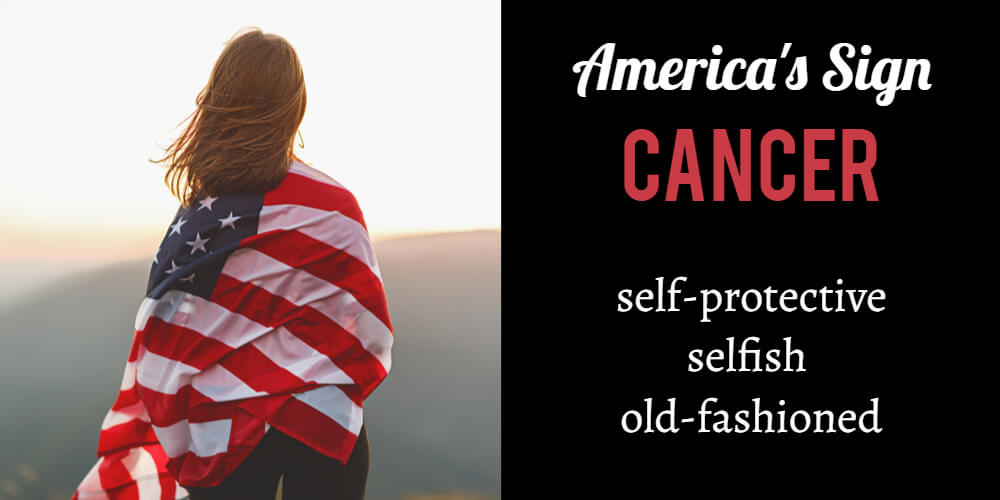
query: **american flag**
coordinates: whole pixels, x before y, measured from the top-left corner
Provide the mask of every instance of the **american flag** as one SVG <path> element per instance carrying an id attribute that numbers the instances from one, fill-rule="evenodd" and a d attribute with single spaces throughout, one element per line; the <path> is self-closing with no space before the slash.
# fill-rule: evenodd
<path id="1" fill-rule="evenodd" d="M 137 313 L 134 336 L 118 398 L 103 421 L 99 437 L 98 460 L 77 489 L 74 499 L 176 499 L 187 495 L 182 486 L 216 486 L 240 464 L 272 426 L 329 456 L 346 463 L 362 424 L 362 403 L 386 376 L 390 368 L 393 333 L 379 268 L 359 206 L 351 192 L 328 176 L 296 159 L 281 184 L 265 193 L 207 197 L 187 208 L 181 206 L 154 257 L 145 297 Z"/>

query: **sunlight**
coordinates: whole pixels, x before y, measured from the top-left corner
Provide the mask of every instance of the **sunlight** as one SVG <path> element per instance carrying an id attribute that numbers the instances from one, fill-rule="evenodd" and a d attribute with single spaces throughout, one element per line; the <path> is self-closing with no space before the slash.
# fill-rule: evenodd
<path id="1" fill-rule="evenodd" d="M 0 91 L 5 116 L 0 125 L 3 179 L 0 189 L 0 263 L 29 257 L 58 259 L 150 256 L 178 205 L 163 184 L 163 168 L 147 162 L 180 131 L 175 128 L 193 109 L 195 99 L 224 43 L 237 29 L 252 25 L 287 38 L 297 50 L 307 79 L 308 107 L 301 129 L 304 146 L 296 154 L 346 185 L 356 194 L 373 236 L 500 227 L 499 4 L 477 2 L 358 4 L 232 2 L 108 3 L 4 3 L 0 9 L 0 42 L 5 48 L 0 56 L 5 72 Z"/>

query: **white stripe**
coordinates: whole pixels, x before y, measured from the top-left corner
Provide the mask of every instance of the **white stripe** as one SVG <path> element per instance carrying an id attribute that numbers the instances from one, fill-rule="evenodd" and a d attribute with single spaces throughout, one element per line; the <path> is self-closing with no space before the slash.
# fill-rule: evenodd
<path id="1" fill-rule="evenodd" d="M 107 413 L 101 427 L 102 431 L 103 430 L 137 419 L 144 422 L 150 422 L 150 418 L 147 413 L 144 403 L 140 401 L 130 406 L 119 410 L 111 410 Z"/>
<path id="2" fill-rule="evenodd" d="M 189 451 L 200 457 L 209 457 L 227 451 L 232 422 L 231 418 L 198 423 L 191 423 L 187 420 L 182 420 L 170 426 L 164 427 L 153 426 L 154 431 L 168 457 L 175 458 L 183 455 Z"/>
<path id="3" fill-rule="evenodd" d="M 257 232 L 262 233 L 273 230 L 295 230 L 349 254 L 365 264 L 381 280 L 380 272 L 371 242 L 367 231 L 360 223 L 337 211 L 331 211 L 292 204 L 262 206 Z"/>
<path id="4" fill-rule="evenodd" d="M 222 402 L 268 395 L 267 392 L 254 390 L 234 374 L 218 364 L 211 365 L 203 371 L 180 362 L 141 349 L 140 356 L 139 385 L 166 394 L 177 394 L 180 389 L 188 385 L 213 401 Z M 145 421 L 150 421 L 147 415 Z"/>
<path id="5" fill-rule="evenodd" d="M 138 447 L 133 449 L 128 458 L 126 458 L 125 463 L 129 471 L 136 483 L 140 500 L 160 500 L 161 496 L 161 486 L 159 481 L 160 477 L 153 457 L 142 447 Z"/>
<path id="6" fill-rule="evenodd" d="M 180 457 L 189 451 L 191 442 L 190 428 L 187 419 L 179 421 L 172 425 L 163 427 L 153 425 L 152 427 L 157 438 L 164 450 L 167 456 L 171 458 Z"/>
<path id="7" fill-rule="evenodd" d="M 347 190 L 342 184 L 335 180 L 327 174 L 318 169 L 309 166 L 294 159 L 289 170 L 314 180 L 334 186 L 342 189 Z"/>
<path id="8" fill-rule="evenodd" d="M 305 392 L 293 394 L 296 398 L 324 414 L 339 424 L 353 434 L 358 435 L 363 422 L 362 415 L 362 408 L 354 404 L 337 385 L 325 385 Z"/>
<path id="9" fill-rule="evenodd" d="M 142 387 L 166 394 L 177 394 L 180 389 L 188 385 L 213 401 L 221 402 L 266 395 L 269 393 L 254 390 L 242 380 L 219 364 L 214 364 L 202 371 L 195 367 L 149 352 L 140 346 L 138 376 L 138 382 Z"/>
<path id="10" fill-rule="evenodd" d="M 193 330 L 235 348 L 239 347 L 272 330 L 272 328 L 253 321 L 220 305 L 184 291 L 175 289 L 167 292 L 159 299 L 146 298 L 140 307 L 136 323 L 136 330 L 144 329 L 150 317 L 154 316 L 168 323 Z"/>
<path id="11" fill-rule="evenodd" d="M 391 349 L 394 337 L 391 331 L 381 320 L 365 307 L 350 293 L 303 270 L 293 268 L 282 262 L 254 249 L 240 249 L 233 253 L 227 260 L 222 272 L 238 280 L 251 283 L 276 295 L 283 297 L 298 306 L 308 305 L 329 318 L 358 339 L 365 349 L 380 361 L 387 373 L 391 364 Z"/>
<path id="12" fill-rule="evenodd" d="M 79 500 L 109 500 L 108 496 L 101 484 L 99 470 L 101 465 L 106 458 L 100 457 L 84 478 L 78 487 L 77 491 Z"/>
<path id="13" fill-rule="evenodd" d="M 153 311 L 160 302 L 159 300 L 148 297 L 145 297 L 137 312 L 134 327 L 136 331 L 143 330 L 149 318 L 153 315 Z"/>
<path id="14" fill-rule="evenodd" d="M 229 442 L 232 423 L 232 419 L 223 419 L 214 421 L 195 423 L 191 423 L 190 426 L 193 445 L 192 451 L 197 455 L 201 457 L 206 457 L 227 451 Z"/>
<path id="15" fill-rule="evenodd" d="M 166 394 L 177 394 L 180 389 L 188 385 L 213 401 L 221 402 L 266 395 L 269 393 L 254 390 L 234 374 L 218 364 L 214 364 L 202 371 L 195 367 L 156 354 L 140 348 L 140 357 L 138 373 L 138 382 L 142 387 Z"/>
<path id="16" fill-rule="evenodd" d="M 307 382 L 314 382 L 322 384 L 350 384 L 354 382 L 350 377 L 332 362 L 330 358 L 304 342 L 281 326 L 273 332 L 257 339 L 252 343 L 272 361 L 294 375 Z"/>
<path id="17" fill-rule="evenodd" d="M 218 364 L 214 364 L 195 376 L 194 376 L 191 384 L 193 388 L 213 401 L 220 402 L 267 395 L 268 393 L 254 390 L 234 374 Z"/>
<path id="18" fill-rule="evenodd" d="M 127 361 L 125 369 L 122 382 L 120 388 L 121 391 L 129 390 L 133 387 L 135 383 L 136 371 L 136 363 L 131 361 Z"/>
<path id="19" fill-rule="evenodd" d="M 142 387 L 166 394 L 177 394 L 178 390 L 189 383 L 193 375 L 199 372 L 199 368 L 146 351 L 145 347 L 140 347 L 139 360 L 137 370 L 137 381 Z"/>
<path id="20" fill-rule="evenodd" d="M 160 482 L 160 476 L 154 459 L 143 447 L 139 446 L 131 449 L 127 455 L 120 459 L 120 463 L 128 472 L 130 477 L 136 484 L 140 500 L 160 500 L 162 492 Z M 78 497 L 82 500 L 108 500 L 109 498 L 101 483 L 99 469 L 106 459 L 102 456 L 87 474 L 77 489 Z M 183 495 L 179 495 L 175 498 L 182 498 L 188 494 L 185 489 Z"/>
<path id="21" fill-rule="evenodd" d="M 160 500 L 161 488 L 159 481 L 159 473 L 153 458 L 142 446 L 129 449 L 129 453 L 120 459 L 120 463 L 128 472 L 130 477 L 137 487 L 139 500 Z M 77 488 L 78 497 L 82 500 L 106 500 L 110 498 L 101 483 L 100 474 L 100 468 L 107 458 L 101 456 Z"/>

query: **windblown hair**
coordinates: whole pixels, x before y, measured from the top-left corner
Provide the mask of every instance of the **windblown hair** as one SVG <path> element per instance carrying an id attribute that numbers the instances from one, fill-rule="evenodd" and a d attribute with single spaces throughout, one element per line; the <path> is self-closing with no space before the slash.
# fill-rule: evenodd
<path id="1" fill-rule="evenodd" d="M 302 68 L 294 48 L 283 38 L 274 34 L 265 34 L 259 28 L 253 27 L 238 31 L 226 44 L 215 64 L 208 82 L 195 99 L 197 107 L 183 133 L 167 147 L 163 158 L 151 162 L 166 165 L 165 183 L 186 208 L 207 195 L 218 196 L 238 192 L 260 193 L 277 186 L 288 172 L 293 156 L 294 140 L 306 108 L 306 93 Z"/>

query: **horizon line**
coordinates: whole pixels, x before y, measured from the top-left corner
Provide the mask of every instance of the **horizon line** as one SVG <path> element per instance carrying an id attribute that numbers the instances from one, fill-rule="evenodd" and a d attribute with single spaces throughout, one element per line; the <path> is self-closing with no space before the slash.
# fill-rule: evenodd
<path id="1" fill-rule="evenodd" d="M 122 238 L 119 245 L 111 245 L 119 247 L 122 251 L 112 252 L 104 256 L 98 256 L 94 255 L 98 249 L 92 248 L 81 256 L 74 258 L 63 254 L 65 246 L 55 244 L 60 243 L 65 244 L 70 242 L 53 242 L 43 248 L 47 249 L 56 249 L 56 253 L 45 252 L 38 248 L 21 247 L 19 252 L 9 248 L 0 249 L 0 266 L 4 266 L 25 263 L 50 263 L 73 264 L 85 266 L 139 259 L 143 258 L 147 252 L 136 250 L 136 239 L 145 240 L 145 234 L 133 234 L 131 238 Z M 372 244 L 409 238 L 463 233 L 482 232 L 501 232 L 501 226 L 482 226 L 470 228 L 385 231 L 371 233 Z"/>

